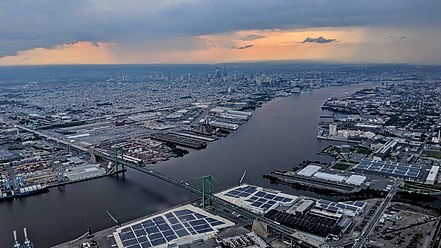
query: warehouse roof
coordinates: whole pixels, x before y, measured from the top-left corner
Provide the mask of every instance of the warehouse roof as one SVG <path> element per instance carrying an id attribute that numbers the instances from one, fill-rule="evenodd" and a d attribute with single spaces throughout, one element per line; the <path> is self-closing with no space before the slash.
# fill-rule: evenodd
<path id="1" fill-rule="evenodd" d="M 320 170 L 322 168 L 319 166 L 313 165 L 309 165 L 297 172 L 297 174 L 303 176 L 310 177 Z"/>

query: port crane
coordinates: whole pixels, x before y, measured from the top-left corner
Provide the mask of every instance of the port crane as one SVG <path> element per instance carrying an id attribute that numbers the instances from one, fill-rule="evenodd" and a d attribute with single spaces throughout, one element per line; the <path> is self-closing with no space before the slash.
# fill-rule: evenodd
<path id="1" fill-rule="evenodd" d="M 287 238 L 300 241 L 305 245 L 313 247 L 321 247 L 325 248 L 329 246 L 321 242 L 306 236 L 294 229 L 281 225 L 277 222 L 262 215 L 255 213 L 244 208 L 233 204 L 219 197 L 215 196 L 211 190 L 206 191 L 195 187 L 186 182 L 165 175 L 148 168 L 142 167 L 135 163 L 127 161 L 124 156 L 122 151 L 116 152 L 114 156 L 95 149 L 89 149 L 55 137 L 21 126 L 15 125 L 18 128 L 32 133 L 36 135 L 77 150 L 81 152 L 84 152 L 107 161 L 115 161 L 116 164 L 133 169 L 177 186 L 197 195 L 201 196 L 204 202 L 206 201 L 211 202 L 250 219 L 254 219 L 266 224 L 273 231 Z M 207 176 L 205 180 L 209 180 Z"/>

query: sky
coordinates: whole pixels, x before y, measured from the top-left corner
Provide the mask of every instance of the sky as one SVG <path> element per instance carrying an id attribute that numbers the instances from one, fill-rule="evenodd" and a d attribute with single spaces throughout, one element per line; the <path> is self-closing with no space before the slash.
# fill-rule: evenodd
<path id="1" fill-rule="evenodd" d="M 71 64 L 199 63 L 245 62 L 275 60 L 305 60 L 350 63 L 388 63 L 441 64 L 441 0 L 208 0 L 0 0 L 0 66 L 18 65 Z"/>

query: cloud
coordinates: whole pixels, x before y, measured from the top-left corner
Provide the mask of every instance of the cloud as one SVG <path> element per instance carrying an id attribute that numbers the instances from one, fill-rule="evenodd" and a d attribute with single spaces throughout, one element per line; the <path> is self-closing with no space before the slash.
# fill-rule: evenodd
<path id="1" fill-rule="evenodd" d="M 15 56 L 5 56 L 0 58 L 0 65 L 19 65 L 17 64 L 26 65 L 51 64 L 92 64 L 115 63 L 116 61 L 109 49 L 116 45 L 115 44 L 99 42 L 96 43 L 80 41 L 75 43 L 58 45 L 48 48 L 36 48 L 24 51 L 19 51 Z"/>
<path id="2" fill-rule="evenodd" d="M 300 43 L 319 43 L 323 44 L 324 43 L 331 43 L 336 41 L 336 39 L 327 39 L 322 36 L 321 36 L 317 38 L 312 38 L 308 37 L 302 42 Z"/>
<path id="3" fill-rule="evenodd" d="M 383 40 L 403 40 L 408 38 L 405 36 L 398 36 L 390 35 L 388 36 L 383 38 Z"/>
<path id="4" fill-rule="evenodd" d="M 241 50 L 250 48 L 254 46 L 253 44 L 248 44 L 250 45 L 246 45 L 238 47 L 233 47 L 233 49 L 237 49 Z"/>
<path id="5" fill-rule="evenodd" d="M 241 38 L 240 40 L 245 41 L 251 41 L 259 39 L 265 38 L 265 36 L 253 34 L 248 34 L 250 35 L 247 35 Z"/>
<path id="6" fill-rule="evenodd" d="M 441 0 L 376 0 L 364 1 L 342 0 L 282 0 L 266 1 L 244 0 L 163 0 L 159 1 L 147 0 L 62 0 L 46 0 L 42 1 L 28 0 L 15 0 L 13 1 L 0 1 L 0 47 L 3 52 L 3 56 L 15 54 L 19 51 L 28 50 L 38 47 L 49 48 L 59 44 L 70 44 L 79 41 L 87 41 L 95 43 L 101 41 L 114 43 L 124 47 L 140 47 L 153 50 L 166 40 L 175 41 L 182 39 L 204 35 L 233 32 L 241 30 L 279 30 L 331 27 L 389 27 L 424 28 L 431 29 L 426 33 L 435 33 L 440 31 L 441 16 L 438 12 L 441 7 Z M 246 41 L 251 41 L 259 36 L 243 37 Z M 191 48 L 195 43 L 187 43 Z M 179 45 L 178 41 L 173 45 Z"/>

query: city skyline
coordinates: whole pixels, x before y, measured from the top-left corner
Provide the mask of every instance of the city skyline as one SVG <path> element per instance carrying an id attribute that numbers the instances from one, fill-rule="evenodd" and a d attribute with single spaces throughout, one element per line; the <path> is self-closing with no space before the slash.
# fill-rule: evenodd
<path id="1" fill-rule="evenodd" d="M 146 1 L 134 0 L 121 2 L 117 1 L 69 1 L 61 3 L 53 0 L 36 2 L 26 0 L 0 3 L 0 16 L 0 21 L 5 24 L 0 27 L 0 66 L 13 65 L 70 64 L 123 64 L 146 63 L 212 63 L 284 60 L 305 60 L 348 63 L 388 63 L 441 64 L 440 25 L 441 18 L 436 13 L 441 7 L 441 2 L 430 0 L 418 1 L 380 1 L 358 2 L 342 0 L 338 1 L 239 1 Z"/>

